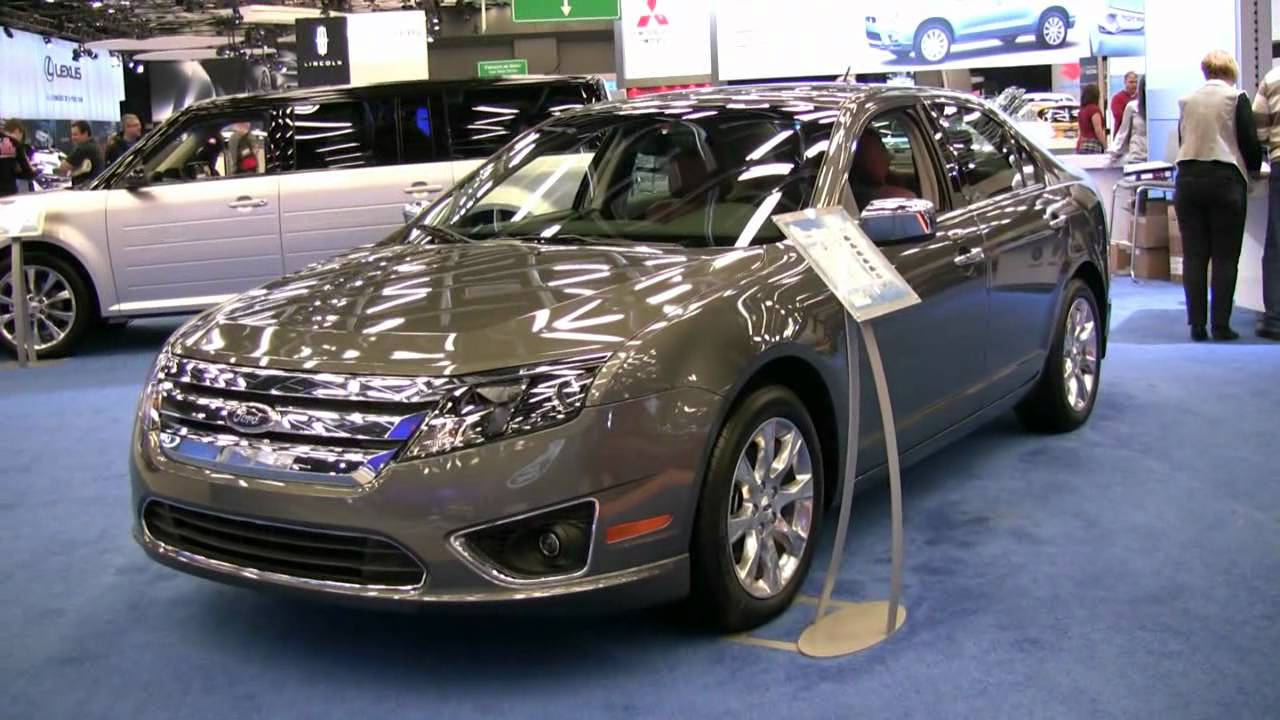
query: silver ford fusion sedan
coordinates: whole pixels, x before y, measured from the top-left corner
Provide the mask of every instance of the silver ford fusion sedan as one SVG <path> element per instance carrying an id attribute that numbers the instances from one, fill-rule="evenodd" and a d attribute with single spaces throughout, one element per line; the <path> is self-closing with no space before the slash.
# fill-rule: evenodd
<path id="1" fill-rule="evenodd" d="M 215 579 L 406 603 L 466 604 L 580 600 L 590 604 L 653 603 L 688 596 L 719 627 L 743 630 L 785 609 L 808 573 L 826 505 L 839 494 L 848 386 L 844 311 L 770 218 L 806 207 L 845 207 L 923 298 L 923 304 L 876 321 L 906 463 L 917 460 L 1010 408 L 1034 431 L 1070 431 L 1088 420 L 1098 392 L 1107 321 L 1106 242 L 1101 204 L 1088 183 L 1026 140 L 1001 117 L 967 97 L 937 91 L 834 85 L 697 90 L 584 109 L 528 130 L 394 236 L 235 298 L 188 323 L 163 349 L 143 395 L 131 457 L 136 539 L 158 562 Z M 873 393 L 863 393 L 858 476 L 882 478 L 886 459 Z M 869 388 L 865 357 L 854 359 Z"/>

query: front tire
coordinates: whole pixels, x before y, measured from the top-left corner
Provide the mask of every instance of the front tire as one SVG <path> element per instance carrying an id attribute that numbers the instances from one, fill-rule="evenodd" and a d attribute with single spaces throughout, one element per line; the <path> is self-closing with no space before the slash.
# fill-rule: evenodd
<path id="1" fill-rule="evenodd" d="M 950 54 L 954 38 L 949 28 L 943 23 L 936 21 L 930 21 L 923 24 L 917 32 L 914 44 L 914 52 L 917 58 L 926 63 L 935 64 L 944 61 Z"/>
<path id="2" fill-rule="evenodd" d="M 29 250 L 24 252 L 24 264 L 32 323 L 31 335 L 38 359 L 52 359 L 66 356 L 71 352 L 96 319 L 96 308 L 93 296 L 79 269 L 59 256 L 37 250 Z M 0 344 L 15 354 L 16 308 L 14 303 L 10 256 L 7 252 L 0 261 Z"/>
<path id="3" fill-rule="evenodd" d="M 1017 406 L 1017 414 L 1024 426 L 1033 431 L 1051 433 L 1070 432 L 1082 426 L 1089 418 L 1096 402 L 1101 380 L 1101 336 L 1103 325 L 1097 299 L 1089 286 L 1079 279 L 1073 279 L 1066 287 L 1063 307 L 1059 314 L 1053 342 L 1044 371 L 1035 390 Z"/>
<path id="4" fill-rule="evenodd" d="M 1069 31 L 1067 16 L 1061 10 L 1049 10 L 1042 15 L 1038 24 L 1036 34 L 1038 43 L 1043 47 L 1052 49 L 1062 47 L 1066 43 Z"/>
<path id="5" fill-rule="evenodd" d="M 821 526 L 824 486 L 824 475 L 816 431 L 806 409 L 794 393 L 781 386 L 769 386 L 752 392 L 735 410 L 717 438 L 700 496 L 691 550 L 693 573 L 693 600 L 707 620 L 726 633 L 752 629 L 779 614 L 791 604 L 809 570 Z"/>

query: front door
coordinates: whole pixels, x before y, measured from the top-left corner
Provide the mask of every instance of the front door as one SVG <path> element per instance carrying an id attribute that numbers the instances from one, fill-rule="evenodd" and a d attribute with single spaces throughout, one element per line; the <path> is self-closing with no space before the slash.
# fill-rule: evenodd
<path id="1" fill-rule="evenodd" d="M 278 176 L 268 169 L 268 140 L 263 113 L 245 112 L 199 117 L 174 130 L 172 139 L 140 162 L 147 184 L 137 189 L 116 188 L 109 191 L 107 202 L 107 231 L 114 276 L 121 304 L 114 309 L 129 314 L 176 312 L 203 308 L 282 275 Z"/>
<path id="2" fill-rule="evenodd" d="M 918 446 L 971 416 L 980 409 L 977 391 L 984 377 L 986 321 L 988 305 L 986 267 L 972 253 L 981 249 L 981 234 L 967 208 L 952 205 L 948 188 L 942 181 L 941 163 L 914 109 L 891 110 L 875 117 L 861 134 L 850 174 L 850 190 L 845 204 L 859 211 L 875 200 L 910 197 L 929 199 L 939 210 L 936 238 L 880 248 L 921 298 L 921 304 L 873 321 L 884 361 L 902 452 Z M 871 375 L 863 362 L 862 449 L 859 466 L 863 471 L 883 463 L 885 455 Z"/>

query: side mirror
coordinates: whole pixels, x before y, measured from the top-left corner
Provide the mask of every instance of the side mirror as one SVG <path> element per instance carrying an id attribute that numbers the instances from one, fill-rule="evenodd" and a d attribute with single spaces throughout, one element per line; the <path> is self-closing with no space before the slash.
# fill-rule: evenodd
<path id="1" fill-rule="evenodd" d="M 136 166 L 128 172 L 124 179 L 124 185 L 126 189 L 135 190 L 143 188 L 149 184 L 145 169 L 141 166 Z"/>
<path id="2" fill-rule="evenodd" d="M 859 222 L 864 232 L 878 245 L 889 245 L 910 242 L 928 241 L 936 237 L 936 209 L 931 201 L 917 199 L 885 199 L 871 201 L 860 214 Z"/>
<path id="3" fill-rule="evenodd" d="M 411 223 L 426 207 L 426 202 L 417 201 L 405 204 L 402 208 L 403 219 L 405 224 Z"/>

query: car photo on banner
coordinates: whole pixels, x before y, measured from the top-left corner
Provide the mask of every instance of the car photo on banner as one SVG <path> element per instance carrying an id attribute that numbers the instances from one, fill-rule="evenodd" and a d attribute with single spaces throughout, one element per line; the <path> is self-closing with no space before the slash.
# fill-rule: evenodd
<path id="1" fill-rule="evenodd" d="M 1099 19 L 1090 29 L 1091 54 L 1097 56 L 1122 57 L 1145 56 L 1145 0 L 1105 0 L 1105 6 Z"/>
<path id="2" fill-rule="evenodd" d="M 952 60 L 977 60 L 989 56 L 1040 50 L 1061 50 L 1078 41 L 1072 30 L 1077 27 L 1078 3 L 1059 0 L 979 0 L 943 2 L 916 0 L 890 2 L 882 0 L 869 4 L 865 23 L 867 40 L 872 49 L 887 52 L 886 65 L 930 65 Z"/>

